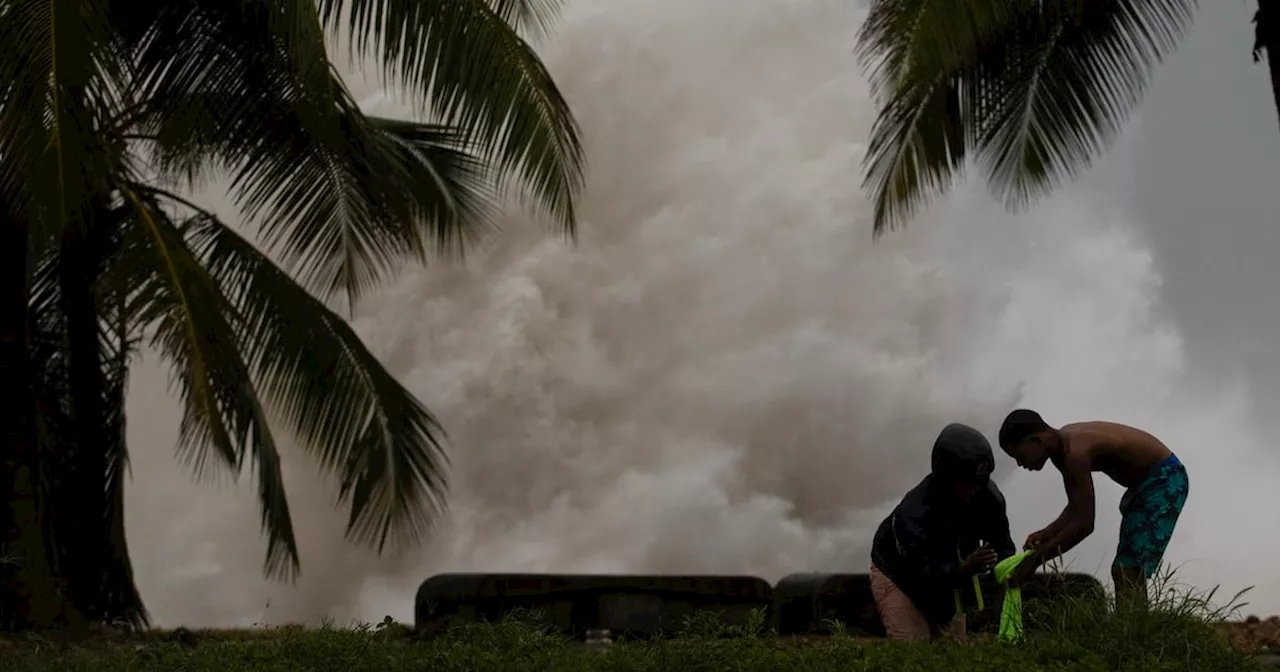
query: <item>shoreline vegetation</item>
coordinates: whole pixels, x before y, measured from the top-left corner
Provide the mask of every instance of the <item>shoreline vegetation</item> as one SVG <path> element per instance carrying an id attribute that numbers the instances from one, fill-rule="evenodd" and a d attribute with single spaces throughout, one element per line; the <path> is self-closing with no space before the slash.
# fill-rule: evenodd
<path id="1" fill-rule="evenodd" d="M 831 671 L 916 670 L 922 672 L 965 670 L 1183 672 L 1240 672 L 1273 669 L 1268 649 L 1280 642 L 1280 617 L 1240 619 L 1239 594 L 1225 607 L 1212 607 L 1213 591 L 1202 593 L 1163 591 L 1150 608 L 1115 606 L 1107 599 L 1061 598 L 1027 606 L 1027 639 L 1016 645 L 998 643 L 990 632 L 974 632 L 965 644 L 947 641 L 924 645 L 908 645 L 850 636 L 839 623 L 829 622 L 825 634 L 806 636 L 777 636 L 769 630 L 764 612 L 755 613 L 746 624 L 726 625 L 710 614 L 686 621 L 682 629 L 663 638 L 642 641 L 615 634 L 611 644 L 595 647 L 540 627 L 535 612 L 516 612 L 496 623 L 457 623 L 438 636 L 424 638 L 388 617 L 378 624 L 341 627 L 329 622 L 313 628 L 294 625 L 234 630 L 196 630 L 100 631 L 74 641 L 46 635 L 26 634 L 0 638 L 0 672 L 201 670 L 234 672 L 288 670 L 395 672 L 399 670 L 558 670 L 780 670 Z"/>

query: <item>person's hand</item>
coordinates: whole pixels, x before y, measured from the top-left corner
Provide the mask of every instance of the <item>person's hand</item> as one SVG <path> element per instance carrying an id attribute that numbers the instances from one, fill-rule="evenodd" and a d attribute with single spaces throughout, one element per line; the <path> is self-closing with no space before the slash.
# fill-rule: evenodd
<path id="1" fill-rule="evenodd" d="M 995 551 L 989 547 L 984 546 L 977 549 L 966 558 L 961 568 L 963 573 L 972 574 L 987 571 L 997 562 L 998 557 Z"/>
<path id="2" fill-rule="evenodd" d="M 1013 571 L 1007 579 L 1006 584 L 1008 588 L 1018 588 L 1029 579 L 1033 577 L 1039 564 L 1037 555 L 1033 553 L 1025 558 Z"/>
<path id="3" fill-rule="evenodd" d="M 1024 550 L 1040 550 L 1043 545 L 1048 541 L 1052 535 L 1046 530 L 1040 530 L 1029 535 L 1024 544 Z"/>

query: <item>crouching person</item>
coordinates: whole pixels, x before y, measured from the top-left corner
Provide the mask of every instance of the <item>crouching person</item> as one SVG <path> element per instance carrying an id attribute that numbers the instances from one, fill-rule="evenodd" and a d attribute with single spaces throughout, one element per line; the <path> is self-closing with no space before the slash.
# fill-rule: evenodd
<path id="1" fill-rule="evenodd" d="M 999 560 L 1014 555 L 1004 497 L 990 478 L 994 463 L 993 451 L 987 439 L 978 431 L 963 424 L 952 424 L 943 429 L 932 448 L 932 472 L 907 494 L 878 528 L 872 548 L 870 578 L 873 597 L 889 638 L 899 641 L 930 641 L 944 634 L 964 640 L 966 625 L 961 605 L 961 591 L 977 591 L 977 575 L 990 570 Z"/>

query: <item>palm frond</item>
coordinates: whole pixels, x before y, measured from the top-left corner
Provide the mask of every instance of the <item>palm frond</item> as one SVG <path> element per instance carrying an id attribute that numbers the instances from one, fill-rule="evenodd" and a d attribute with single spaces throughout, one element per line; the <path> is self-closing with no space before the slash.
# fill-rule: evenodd
<path id="1" fill-rule="evenodd" d="M 492 170 L 481 158 L 475 155 L 463 134 L 453 127 L 437 124 L 426 124 L 369 116 L 364 118 L 372 142 L 367 161 L 374 165 L 373 171 L 381 170 L 387 201 L 394 201 L 390 194 L 400 194 L 406 210 L 400 217 L 406 216 L 418 229 L 415 238 L 424 241 L 435 239 L 429 248 L 447 255 L 462 256 L 470 245 L 496 229 L 495 215 L 499 206 L 493 187 Z"/>
<path id="2" fill-rule="evenodd" d="M 1254 33 L 1254 42 L 1252 48 L 1252 54 L 1255 63 L 1260 61 L 1264 53 L 1269 57 L 1274 49 L 1280 48 L 1280 4 L 1273 0 L 1259 0 L 1257 9 L 1252 19 L 1255 26 Z"/>
<path id="3" fill-rule="evenodd" d="M 883 107 L 872 129 L 865 161 L 867 172 L 864 184 L 874 195 L 874 234 L 878 235 L 909 220 L 927 199 L 945 192 L 955 174 L 962 170 L 967 152 L 967 135 L 961 119 L 959 89 L 953 82 L 944 79 L 931 82 L 920 82 L 900 92 Z"/>
<path id="4" fill-rule="evenodd" d="M 414 544 L 429 530 L 444 505 L 446 457 L 442 448 L 443 432 L 435 418 L 377 361 L 346 323 L 245 240 L 211 214 L 204 212 L 189 221 L 185 236 L 234 305 L 243 327 L 238 335 L 255 378 L 274 409 L 278 410 L 301 441 L 315 453 L 323 467 L 341 476 L 339 500 L 350 505 L 348 536 L 381 549 Z"/>
<path id="5" fill-rule="evenodd" d="M 462 243 L 480 234 L 492 224 L 488 174 L 483 164 L 470 155 L 464 139 L 447 127 L 368 120 L 351 105 L 340 120 L 341 138 L 326 146 L 300 138 L 288 144 L 261 145 L 247 157 L 235 180 L 248 214 L 264 221 L 263 238 L 303 282 L 329 296 L 341 292 L 353 300 L 389 277 L 408 257 L 426 262 L 432 238 L 443 251 L 459 251 Z M 276 135 L 305 134 L 306 126 L 289 124 Z"/>
<path id="6" fill-rule="evenodd" d="M 1060 0 L 1002 3 L 997 0 L 877 0 L 859 36 L 859 52 L 868 68 L 881 108 L 867 157 L 867 180 L 876 200 L 875 232 L 904 223 L 925 200 L 944 191 L 970 157 L 977 159 L 995 195 L 1013 210 L 1080 173 L 1114 138 L 1143 93 L 1151 70 L 1176 44 L 1191 20 L 1198 0 Z"/>
<path id="7" fill-rule="evenodd" d="M 58 274 L 58 260 L 55 253 L 38 258 L 32 269 L 28 309 L 28 347 L 33 367 L 33 420 L 36 426 L 35 439 L 41 463 L 51 467 L 39 470 L 37 488 L 46 502 L 57 502 L 62 463 L 74 446 L 74 430 L 70 397 L 70 384 L 65 345 L 66 326 L 59 293 Z M 46 537 L 55 541 L 58 537 L 58 516 L 45 512 Z M 56 568 L 56 553 L 50 553 L 51 560 Z"/>
<path id="8" fill-rule="evenodd" d="M 0 60 L 0 80 L 8 85 L 0 109 L 0 156 L 15 163 L 16 174 L 7 171 L 0 190 L 26 212 L 35 245 L 47 245 L 67 225 L 88 220 L 89 203 L 123 158 L 115 139 L 101 130 L 120 104 L 119 97 L 127 84 L 128 59 L 113 36 L 108 3 L 69 3 L 32 0 L 17 0 L 6 4 L 4 20 L 0 22 L 0 50 L 13 55 Z"/>
<path id="9" fill-rule="evenodd" d="M 986 48 L 981 59 L 1000 83 L 1001 99 L 979 123 L 983 133 L 978 151 L 983 171 L 997 197 L 1016 209 L 1076 176 L 1118 136 L 1133 109 L 1140 103 L 1154 67 L 1174 48 L 1190 24 L 1199 0 L 1057 0 L 1045 3 L 1042 11 L 1007 26 L 1003 40 Z"/>
<path id="10" fill-rule="evenodd" d="M 563 4 L 563 0 L 489 0 L 497 15 L 518 31 L 526 31 L 536 36 L 543 35 L 550 32 L 558 16 L 559 11 Z"/>
<path id="11" fill-rule="evenodd" d="M 121 260 L 137 273 L 134 289 L 138 294 L 139 320 L 156 331 L 151 343 L 173 364 L 185 409 L 179 432 L 179 449 L 197 469 L 207 466 L 210 448 L 223 466 L 237 474 L 247 457 L 256 470 L 262 527 L 269 538 L 265 566 L 269 576 L 289 578 L 299 570 L 299 559 L 281 473 L 279 453 L 238 343 L 234 307 L 185 243 L 178 228 L 138 184 L 122 190 L 135 215 L 129 251 Z"/>
<path id="12" fill-rule="evenodd" d="M 1036 0 L 875 0 L 858 32 L 856 52 L 867 74 L 873 90 L 886 104 L 900 92 L 915 85 L 922 79 L 927 81 L 972 67 L 981 53 L 1003 38 L 1006 27 L 1026 14 L 1037 10 L 1040 3 Z"/>
<path id="13" fill-rule="evenodd" d="M 408 86 L 441 123 L 458 127 L 499 170 L 499 176 L 517 175 L 539 203 L 571 236 L 576 229 L 576 195 L 582 184 L 585 159 L 577 124 L 568 105 L 542 61 L 499 12 L 505 12 L 516 18 L 540 6 L 545 14 L 550 4 L 499 0 L 497 11 L 484 0 L 442 0 L 428 4 L 411 0 L 317 0 L 326 26 L 335 30 L 344 23 L 349 31 L 354 55 L 379 59 L 388 85 Z"/>
<path id="14" fill-rule="evenodd" d="M 1039 6 L 1030 0 L 965 2 L 958 0 L 875 0 L 859 32 L 857 51 L 880 107 L 863 163 L 866 170 L 863 186 L 871 191 L 874 200 L 873 233 L 878 236 L 909 221 L 927 201 L 946 192 L 954 179 L 959 177 L 981 132 L 977 124 L 994 101 L 998 86 L 980 60 L 992 43 L 1002 39 L 1005 27 Z"/>
<path id="15" fill-rule="evenodd" d="M 296 78 L 275 59 L 244 60 L 234 54 L 253 52 L 250 44 L 227 53 L 199 44 L 201 37 L 192 36 L 193 49 L 181 62 L 201 64 L 156 75 L 147 96 L 155 105 L 143 123 L 157 143 L 156 161 L 165 172 L 195 176 L 194 167 L 214 163 L 233 170 L 233 190 L 247 217 L 263 223 L 262 238 L 308 286 L 328 296 L 342 291 L 352 300 L 386 278 L 408 257 L 425 261 L 431 248 L 454 253 L 492 225 L 494 178 L 487 164 L 472 153 L 474 146 L 463 134 L 447 126 L 417 124 L 365 117 L 335 74 L 329 72 L 328 116 L 317 111 L 293 82 Z"/>
<path id="16" fill-rule="evenodd" d="M 1259 0 L 1257 10 L 1252 20 L 1255 25 L 1254 34 L 1255 38 L 1252 50 L 1254 63 L 1260 62 L 1265 51 L 1270 78 L 1274 105 L 1279 116 L 1280 114 L 1280 3 L 1276 0 Z"/>

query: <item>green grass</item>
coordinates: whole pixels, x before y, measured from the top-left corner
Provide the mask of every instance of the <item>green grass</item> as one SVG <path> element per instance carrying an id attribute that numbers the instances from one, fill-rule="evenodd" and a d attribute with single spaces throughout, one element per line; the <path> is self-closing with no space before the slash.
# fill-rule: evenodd
<path id="1" fill-rule="evenodd" d="M 1216 628 L 1234 609 L 1212 608 L 1212 594 L 1162 591 L 1152 609 L 1116 609 L 1101 599 L 1055 600 L 1028 611 L 1029 638 L 1019 645 L 1000 644 L 980 635 L 968 644 L 907 645 L 851 638 L 835 623 L 831 637 L 800 639 L 771 636 L 760 619 L 744 627 L 723 626 L 712 619 L 697 619 L 672 638 L 653 642 L 617 641 L 605 652 L 587 651 L 582 643 L 547 633 L 518 616 L 497 624 L 458 625 L 440 637 L 415 643 L 404 628 L 388 621 L 375 627 L 302 629 L 284 628 L 246 632 L 152 632 L 133 638 L 88 640 L 72 646 L 33 636 L 0 641 L 0 671 L 104 672 L 180 670 L 218 672 L 263 672 L 304 670 L 326 672 L 421 670 L 425 671 L 480 670 L 541 672 L 591 670 L 700 672 L 713 670 L 942 672 L 991 671 L 1245 672 L 1264 669 L 1245 654 L 1229 648 Z"/>

